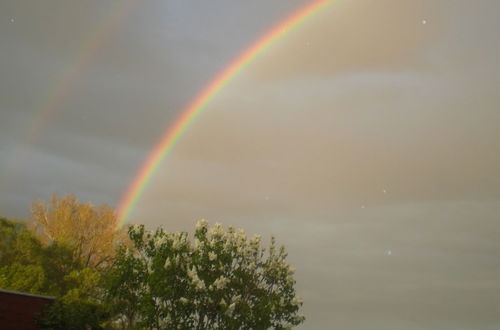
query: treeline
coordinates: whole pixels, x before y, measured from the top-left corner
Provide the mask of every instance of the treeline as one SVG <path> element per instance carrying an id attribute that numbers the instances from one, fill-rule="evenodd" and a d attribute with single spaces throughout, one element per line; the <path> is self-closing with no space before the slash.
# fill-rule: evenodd
<path id="1" fill-rule="evenodd" d="M 204 220 L 197 223 L 193 237 L 184 232 L 170 233 L 161 228 L 150 232 L 143 226 L 134 225 L 121 228 L 112 208 L 81 203 L 73 195 L 60 198 L 54 195 L 49 202 L 35 202 L 32 206 L 32 219 L 28 222 L 14 221 L 0 217 L 0 288 L 10 290 L 53 296 L 58 299 L 38 321 L 41 329 L 176 329 L 287 329 L 304 322 L 304 317 L 298 313 L 302 303 L 296 296 L 293 270 L 286 261 L 287 254 L 283 246 L 277 247 L 273 238 L 268 249 L 263 248 L 259 236 L 249 237 L 243 231 L 217 224 L 211 228 Z"/>
<path id="2" fill-rule="evenodd" d="M 111 326 L 112 314 L 112 305 L 104 301 L 105 279 L 113 265 L 118 247 L 127 243 L 126 230 L 118 227 L 113 209 L 106 206 L 96 207 L 90 204 L 80 203 L 75 196 L 58 197 L 54 195 L 48 203 L 36 202 L 32 205 L 32 218 L 30 222 L 12 221 L 0 217 L 0 288 L 10 290 L 58 297 L 57 301 L 47 313 L 45 319 L 40 320 L 40 327 L 49 329 L 104 328 Z"/>

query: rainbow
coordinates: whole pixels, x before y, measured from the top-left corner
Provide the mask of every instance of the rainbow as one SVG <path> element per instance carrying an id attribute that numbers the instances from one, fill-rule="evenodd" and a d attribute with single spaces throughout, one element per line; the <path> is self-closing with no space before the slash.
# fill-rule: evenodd
<path id="1" fill-rule="evenodd" d="M 270 46 L 306 20 L 326 7 L 334 1 L 332 0 L 316 0 L 304 6 L 278 24 L 256 41 L 238 56 L 210 82 L 182 112 L 175 122 L 168 128 L 143 164 L 123 196 L 117 208 L 117 214 L 120 226 L 124 224 L 139 199 L 148 185 L 152 177 L 164 159 L 173 149 L 176 143 L 190 125 L 225 86 L 263 52 Z"/>
<path id="2" fill-rule="evenodd" d="M 71 93 L 80 75 L 96 56 L 98 51 L 121 25 L 124 20 L 129 16 L 133 8 L 142 0 L 124 0 L 117 9 L 112 11 L 110 15 L 100 25 L 96 26 L 82 45 L 77 53 L 78 55 L 69 65 L 45 99 L 45 101 L 27 136 L 27 144 L 33 143 L 54 114 L 60 110 L 61 106 Z"/>
<path id="3" fill-rule="evenodd" d="M 109 15 L 89 33 L 80 47 L 75 58 L 71 60 L 60 76 L 56 80 L 55 84 L 44 97 L 38 113 L 32 120 L 31 124 L 23 137 L 23 144 L 27 145 L 31 145 L 35 144 L 38 138 L 53 116 L 61 110 L 64 103 L 72 93 L 81 75 L 98 54 L 98 50 L 104 45 L 132 12 L 133 8 L 143 0 L 123 0 L 117 3 L 117 8 L 111 11 Z M 16 171 L 18 164 L 24 163 L 23 154 L 19 152 L 14 152 L 14 154 L 7 159 L 7 169 Z M 3 175 L 0 179 L 2 182 Z"/>

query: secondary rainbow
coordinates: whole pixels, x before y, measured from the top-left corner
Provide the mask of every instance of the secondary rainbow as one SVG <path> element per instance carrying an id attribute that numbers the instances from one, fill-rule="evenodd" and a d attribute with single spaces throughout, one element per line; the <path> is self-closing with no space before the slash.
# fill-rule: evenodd
<path id="1" fill-rule="evenodd" d="M 190 125 L 214 98 L 230 81 L 259 55 L 275 42 L 315 14 L 319 12 L 333 2 L 333 0 L 317 0 L 304 6 L 278 24 L 260 38 L 244 51 L 214 78 L 196 97 L 182 112 L 178 118 L 166 131 L 143 164 L 125 193 L 122 197 L 117 209 L 117 214 L 120 225 L 123 225 L 129 216 L 132 210 L 147 186 L 153 175 L 167 155 L 171 152 L 178 140 Z"/>
<path id="2" fill-rule="evenodd" d="M 63 109 L 63 104 L 73 92 L 81 75 L 97 56 L 101 48 L 105 45 L 142 0 L 124 0 L 118 2 L 102 22 L 94 27 L 80 47 L 75 58 L 70 61 L 56 81 L 55 85 L 51 86 L 49 93 L 45 96 L 37 114 L 32 118 L 32 122 L 27 130 L 23 139 L 23 144 L 30 146 L 36 143 L 44 129 L 54 116 Z M 12 171 L 16 171 L 18 164 L 22 164 L 27 161 L 23 157 L 23 153 L 15 152 L 7 158 L 7 168 Z"/>
<path id="3" fill-rule="evenodd" d="M 55 86 L 50 90 L 40 111 L 28 133 L 26 144 L 30 144 L 35 141 L 42 130 L 50 120 L 61 108 L 61 106 L 71 93 L 84 69 L 89 65 L 96 56 L 98 52 L 121 25 L 124 20 L 129 16 L 133 9 L 141 0 L 125 0 L 118 4 L 116 9 L 111 11 L 110 15 L 104 20 L 102 24 L 96 26 L 82 45 L 77 53 L 77 55 L 60 77 Z"/>
<path id="4" fill-rule="evenodd" d="M 23 137 L 23 144 L 30 146 L 34 144 L 38 141 L 41 134 L 46 126 L 54 116 L 64 109 L 64 103 L 72 93 L 77 85 L 79 79 L 85 70 L 99 54 L 99 50 L 106 45 L 110 38 L 120 27 L 126 20 L 133 11 L 136 6 L 144 0 L 121 0 L 114 3 L 108 15 L 90 31 L 76 53 L 76 57 L 69 62 L 63 69 L 60 76 L 56 79 L 55 84 L 51 86 L 38 108 L 37 114 L 33 116 L 31 124 Z M 9 171 L 15 172 L 18 168 L 18 164 L 22 164 L 26 162 L 24 153 L 16 150 L 6 160 L 6 166 Z M 4 178 L 0 177 L 1 182 Z"/>

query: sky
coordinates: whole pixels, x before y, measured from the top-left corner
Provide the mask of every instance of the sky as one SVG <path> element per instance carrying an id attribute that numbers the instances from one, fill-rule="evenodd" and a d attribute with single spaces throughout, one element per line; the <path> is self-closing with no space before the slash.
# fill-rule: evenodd
<path id="1" fill-rule="evenodd" d="M 500 329 L 500 133 L 500 43 L 500 1 L 436 0 L 338 0 L 270 47 L 221 91 L 190 127 L 158 169 L 130 216 L 129 221 L 172 230 L 191 230 L 198 218 L 244 228 L 251 234 L 275 235 L 288 249 L 307 319 L 301 329 Z M 47 200 L 52 193 L 75 193 L 82 202 L 116 205 L 159 138 L 203 87 L 257 38 L 308 1 L 290 0 L 208 0 L 91 0 L 83 2 L 60 0 L 0 1 L 0 215 L 28 219 L 31 202 L 37 199 Z"/>

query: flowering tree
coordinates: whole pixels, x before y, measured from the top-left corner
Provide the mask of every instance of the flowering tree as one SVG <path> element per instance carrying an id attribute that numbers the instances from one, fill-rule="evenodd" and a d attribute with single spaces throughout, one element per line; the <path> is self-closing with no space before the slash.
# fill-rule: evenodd
<path id="1" fill-rule="evenodd" d="M 129 235 L 134 244 L 134 250 L 124 247 L 119 250 L 115 264 L 109 276 L 108 287 L 109 298 L 113 301 L 118 312 L 117 319 L 121 321 L 126 329 L 136 326 L 150 328 L 189 329 L 288 329 L 303 322 L 305 318 L 297 313 L 302 303 L 297 297 L 294 286 L 293 270 L 285 261 L 287 255 L 283 246 L 277 248 L 273 237 L 267 253 L 261 246 L 260 236 L 247 237 L 243 230 L 236 230 L 229 226 L 226 231 L 220 223 L 209 229 L 207 222 L 203 220 L 197 223 L 193 241 L 186 233 L 170 233 L 158 228 L 155 232 L 147 232 L 142 225 L 129 227 Z"/>

